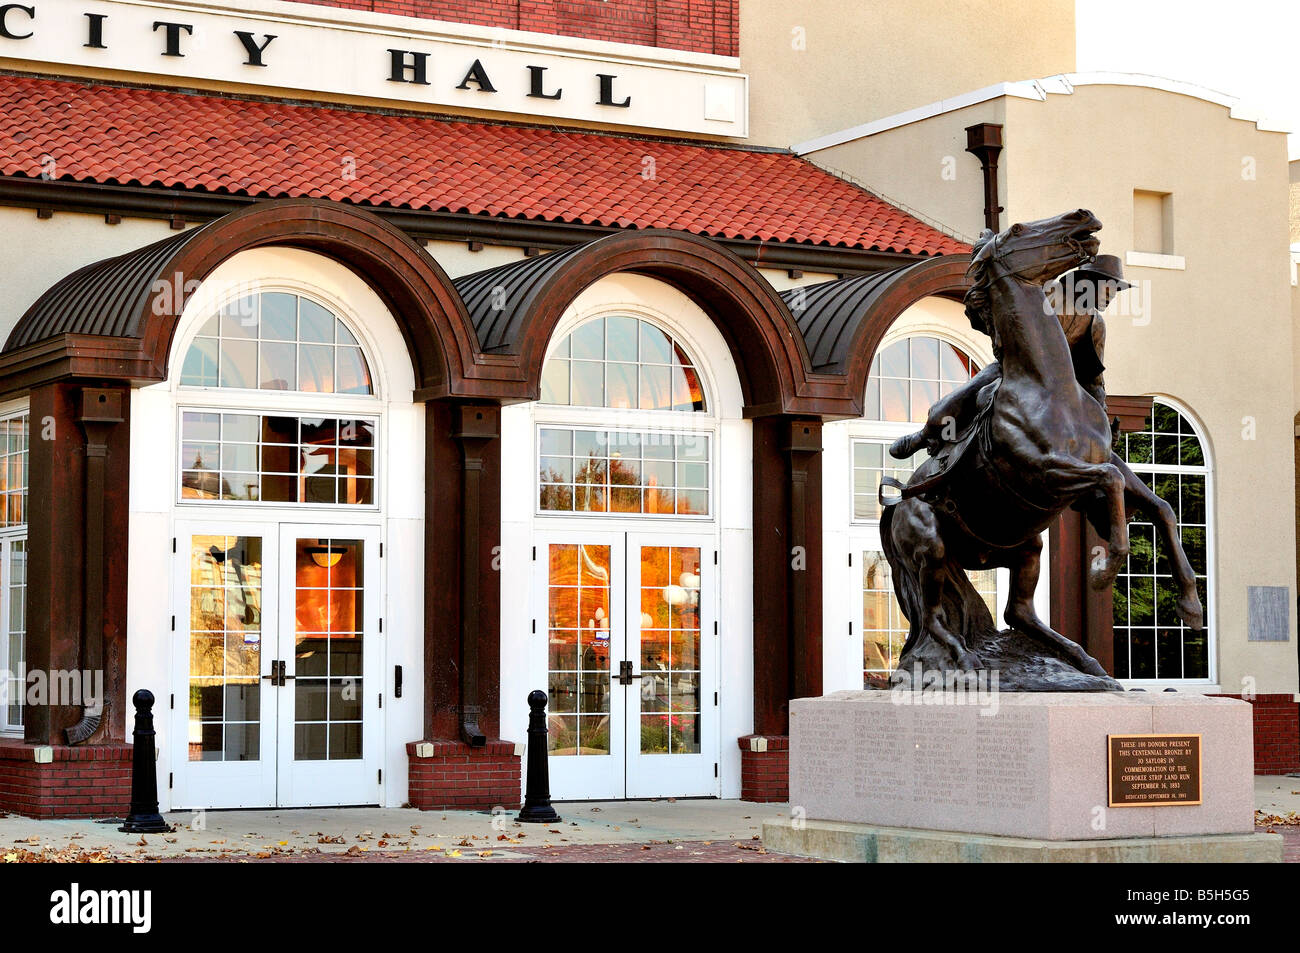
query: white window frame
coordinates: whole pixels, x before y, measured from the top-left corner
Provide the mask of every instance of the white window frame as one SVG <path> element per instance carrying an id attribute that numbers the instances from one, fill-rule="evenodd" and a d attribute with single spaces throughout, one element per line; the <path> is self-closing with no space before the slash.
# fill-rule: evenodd
<path id="1" fill-rule="evenodd" d="M 577 320 L 557 327 L 552 343 L 561 342 L 583 325 L 595 319 L 622 316 L 632 317 L 655 326 L 686 352 L 703 392 L 705 410 L 645 410 L 536 402 L 533 406 L 531 462 L 532 510 L 538 531 L 549 531 L 553 522 L 566 519 L 583 520 L 598 519 L 608 521 L 610 526 L 626 521 L 625 525 L 655 525 L 667 523 L 716 523 L 718 519 L 718 500 L 720 468 L 717 452 L 719 432 L 719 410 L 716 390 L 707 369 L 698 359 L 699 347 L 687 336 L 650 308 L 633 305 L 619 305 L 584 314 Z M 543 510 L 540 505 L 540 433 L 543 428 L 703 436 L 709 441 L 709 514 L 658 514 Z"/>
<path id="2" fill-rule="evenodd" d="M 11 723 L 9 717 L 9 705 L 14 703 L 13 692 L 21 693 L 17 703 L 22 704 L 25 698 L 26 652 L 26 606 L 24 606 L 24 650 L 19 672 L 12 672 L 9 668 L 11 641 L 12 562 L 14 543 L 28 540 L 28 523 L 24 522 L 14 526 L 0 528 L 0 666 L 4 671 L 5 683 L 4 704 L 0 706 L 0 735 L 22 735 L 23 722 Z M 0 409 L 0 420 L 9 420 L 30 414 L 26 401 Z M 29 418 L 29 450 L 30 456 L 31 424 Z M 24 505 L 24 516 L 28 510 Z M 26 582 L 22 591 L 26 592 Z"/>
<path id="3" fill-rule="evenodd" d="M 1202 678 L 1126 678 L 1118 680 L 1126 687 L 1138 687 L 1148 690 L 1159 690 L 1165 687 L 1194 688 L 1201 692 L 1213 692 L 1219 689 L 1218 677 L 1217 574 L 1217 527 L 1214 488 L 1214 462 L 1211 447 L 1204 427 L 1193 413 L 1179 401 L 1164 395 L 1153 395 L 1153 400 L 1169 407 L 1189 423 L 1199 441 L 1205 465 L 1197 466 L 1127 463 L 1135 474 L 1175 475 L 1182 474 L 1203 476 L 1205 480 L 1206 582 L 1206 604 L 1203 608 L 1206 630 L 1207 676 Z"/>

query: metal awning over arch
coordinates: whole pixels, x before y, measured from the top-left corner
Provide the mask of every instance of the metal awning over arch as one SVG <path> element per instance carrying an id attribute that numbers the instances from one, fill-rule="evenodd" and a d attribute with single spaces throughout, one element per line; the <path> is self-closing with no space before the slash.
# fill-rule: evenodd
<path id="1" fill-rule="evenodd" d="M 748 417 L 778 413 L 836 417 L 846 413 L 848 395 L 834 378 L 814 373 L 796 321 L 781 298 L 754 268 L 709 239 L 668 229 L 618 233 L 547 255 L 526 259 L 463 276 L 455 281 L 484 353 L 515 359 L 531 400 L 539 398 L 541 373 L 550 340 L 565 311 L 583 290 L 604 276 L 627 271 L 659 279 L 690 296 L 710 316 L 728 344 L 737 366 Z"/>
<path id="2" fill-rule="evenodd" d="M 892 324 L 905 310 L 925 297 L 938 296 L 960 301 L 969 285 L 964 275 L 969 262 L 967 256 L 947 256 L 925 260 L 900 268 L 789 289 L 780 294 L 795 319 L 816 373 L 836 377 L 857 402 L 853 416 L 860 415 L 870 366 L 877 348 Z"/>
<path id="3" fill-rule="evenodd" d="M 0 393 L 20 393 L 39 383 L 66 378 L 127 381 L 138 385 L 167 379 L 174 332 L 188 298 L 220 264 L 241 251 L 268 246 L 295 247 L 323 254 L 349 267 L 376 291 L 399 323 L 415 372 L 417 397 L 474 396 L 491 387 L 492 367 L 479 362 L 474 331 L 451 281 L 433 259 L 404 233 L 368 212 L 324 200 L 304 199 L 259 203 L 202 226 L 79 269 L 53 285 L 26 312 L 12 330 L 0 354 Z"/>

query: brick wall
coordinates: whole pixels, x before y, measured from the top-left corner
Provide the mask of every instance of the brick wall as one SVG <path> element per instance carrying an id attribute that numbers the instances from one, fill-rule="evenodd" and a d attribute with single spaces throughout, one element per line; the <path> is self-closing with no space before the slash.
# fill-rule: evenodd
<path id="1" fill-rule="evenodd" d="M 741 800 L 767 803 L 786 802 L 789 798 L 789 740 L 787 736 L 773 736 L 747 735 L 739 738 L 738 743 L 741 750 Z"/>
<path id="2" fill-rule="evenodd" d="M 367 11 L 602 40 L 733 56 L 738 55 L 738 0 L 477 0 L 473 4 L 460 0 L 300 0 L 310 3 Z"/>
<path id="3" fill-rule="evenodd" d="M 1256 774 L 1283 774 L 1300 771 L 1300 706 L 1291 694 L 1263 694 L 1245 700 L 1252 704 L 1254 732 L 1254 757 Z M 1241 698 L 1241 695 L 1226 695 L 1221 697 Z"/>
<path id="4" fill-rule="evenodd" d="M 521 759 L 513 742 L 494 740 L 477 749 L 458 741 L 436 740 L 429 742 L 414 742 L 407 745 L 409 768 L 409 804 L 421 810 L 455 809 L 460 810 L 490 810 L 496 806 L 516 811 L 521 805 Z"/>
<path id="5" fill-rule="evenodd" d="M 39 818 L 124 817 L 128 811 L 130 799 L 132 746 L 124 744 L 69 746 L 35 746 L 16 741 L 0 741 L 0 810 Z"/>

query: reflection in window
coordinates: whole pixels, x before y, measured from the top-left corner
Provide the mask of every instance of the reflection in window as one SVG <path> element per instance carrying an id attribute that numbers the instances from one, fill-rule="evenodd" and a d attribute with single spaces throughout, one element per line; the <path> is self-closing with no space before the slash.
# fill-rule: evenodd
<path id="1" fill-rule="evenodd" d="M 852 455 L 853 481 L 853 520 L 879 521 L 880 517 L 879 489 L 882 478 L 886 476 L 892 477 L 905 484 L 914 471 L 929 456 L 923 449 L 906 460 L 896 460 L 888 453 L 889 440 L 858 440 L 853 442 Z"/>
<path id="2" fill-rule="evenodd" d="M 548 749 L 553 756 L 609 755 L 610 751 L 610 633 L 611 551 L 608 545 L 552 544 L 548 547 Z"/>
<path id="3" fill-rule="evenodd" d="M 1114 586 L 1114 664 L 1117 679 L 1206 679 L 1210 677 L 1209 655 L 1213 620 L 1209 605 L 1208 549 L 1210 544 L 1207 508 L 1210 472 L 1201 438 L 1190 421 L 1171 406 L 1155 400 L 1149 429 L 1120 435 L 1120 449 L 1133 471 L 1175 511 L 1183 547 L 1196 578 L 1198 594 L 1206 611 L 1205 628 L 1198 633 L 1186 628 L 1174 611 L 1179 592 L 1173 578 L 1167 549 L 1154 525 L 1140 517 L 1129 524 L 1130 555 Z"/>
<path id="4" fill-rule="evenodd" d="M 271 292 L 244 296 L 226 304 L 201 327 L 185 355 L 181 377 L 182 385 L 193 386 L 368 395 L 373 393 L 369 369 L 358 341 L 339 317 L 309 298 L 286 292 Z"/>
<path id="5" fill-rule="evenodd" d="M 0 419 L 0 659 L 6 666 L 0 685 L 0 728 L 17 729 L 23 724 L 22 709 L 25 693 L 25 660 L 27 560 L 27 520 L 29 433 L 29 414 L 25 411 Z"/>
<path id="6" fill-rule="evenodd" d="M 182 412 L 181 472 L 180 501 L 241 502 L 371 505 L 375 504 L 375 479 L 374 462 L 376 421 L 362 418 L 322 418 L 188 411 Z"/>
<path id="7" fill-rule="evenodd" d="M 576 406 L 648 410 L 705 411 L 705 399 L 700 379 L 688 354 L 673 337 L 647 321 L 628 316 L 609 316 L 587 321 L 567 336 L 552 352 L 543 369 L 542 396 L 543 403 Z"/>
<path id="8" fill-rule="evenodd" d="M 896 669 L 910 627 L 901 610 L 894 593 L 889 565 L 883 552 L 871 550 L 860 551 L 862 563 L 863 649 L 864 688 L 889 688 L 889 676 Z M 974 588 L 984 600 L 991 614 L 996 615 L 996 570 L 967 570 L 968 576 Z"/>
<path id="9" fill-rule="evenodd" d="M 362 702 L 364 627 L 364 547 L 361 539 L 297 539 L 295 549 L 294 610 L 295 621 L 294 698 L 294 759 L 312 761 L 361 759 L 363 752 Z"/>
<path id="10" fill-rule="evenodd" d="M 898 341 L 880 350 L 873 359 L 867 389 L 865 418 L 872 420 L 921 423 L 925 421 L 930 406 L 978 373 L 979 368 L 967 354 L 953 345 L 933 337 L 919 336 Z"/>
<path id="11" fill-rule="evenodd" d="M 710 436 L 696 433 L 631 432 L 552 427 L 542 427 L 540 431 L 539 510 L 550 513 L 597 513 L 701 516 L 710 514 Z"/>
<path id="12" fill-rule="evenodd" d="M 698 754 L 700 750 L 700 680 L 701 676 L 700 589 L 700 549 L 692 547 L 643 546 L 640 550 L 640 692 L 641 702 L 640 753 L 645 754 Z"/>
<path id="13" fill-rule="evenodd" d="M 190 761 L 260 761 L 261 722 L 262 538 L 196 534 L 190 538 L 189 702 L 188 757 Z"/>

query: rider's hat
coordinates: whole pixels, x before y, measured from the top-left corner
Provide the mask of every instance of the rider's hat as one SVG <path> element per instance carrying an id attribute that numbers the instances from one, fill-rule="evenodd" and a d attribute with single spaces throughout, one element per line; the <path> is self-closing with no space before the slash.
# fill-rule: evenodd
<path id="1" fill-rule="evenodd" d="M 1131 288 L 1131 284 L 1124 280 L 1122 263 L 1118 256 L 1110 255 L 1098 255 L 1092 261 L 1077 268 L 1073 273 L 1076 280 L 1083 278 L 1090 279 L 1096 282 L 1108 281 L 1114 283 L 1116 292 Z"/>

